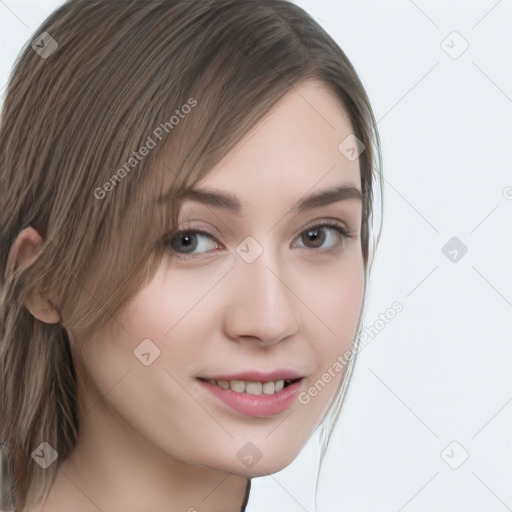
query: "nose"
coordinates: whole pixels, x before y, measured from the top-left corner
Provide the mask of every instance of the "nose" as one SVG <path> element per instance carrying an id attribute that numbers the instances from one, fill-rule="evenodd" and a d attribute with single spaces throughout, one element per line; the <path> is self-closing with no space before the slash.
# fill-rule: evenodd
<path id="1" fill-rule="evenodd" d="M 247 263 L 241 259 L 236 262 L 234 268 L 230 273 L 229 280 L 226 284 L 228 300 L 225 305 L 223 327 L 225 335 L 233 341 L 250 340 L 255 341 L 262 345 L 270 345 L 275 344 L 292 336 L 298 332 L 299 328 L 297 305 L 297 300 L 290 286 L 279 273 L 271 268 L 277 266 L 268 260 L 264 253 L 252 263 Z"/>

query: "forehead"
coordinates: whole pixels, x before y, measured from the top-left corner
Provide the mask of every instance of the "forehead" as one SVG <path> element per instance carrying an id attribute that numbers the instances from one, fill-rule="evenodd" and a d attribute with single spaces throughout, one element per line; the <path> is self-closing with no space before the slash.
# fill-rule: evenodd
<path id="1" fill-rule="evenodd" d="M 254 195 L 259 191 L 272 189 L 287 190 L 296 194 L 303 194 L 321 181 L 322 185 L 328 186 L 342 182 L 360 188 L 360 172 L 358 160 L 349 160 L 339 149 L 340 143 L 353 132 L 349 117 L 339 99 L 323 84 L 313 79 L 294 86 L 272 109 L 201 181 L 202 185 L 231 190 L 242 195 L 250 189 Z"/>

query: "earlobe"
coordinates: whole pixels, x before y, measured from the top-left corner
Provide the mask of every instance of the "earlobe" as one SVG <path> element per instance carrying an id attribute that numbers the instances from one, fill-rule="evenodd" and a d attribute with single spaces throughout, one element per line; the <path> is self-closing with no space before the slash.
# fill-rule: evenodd
<path id="1" fill-rule="evenodd" d="M 60 315 L 56 307 L 48 298 L 43 296 L 40 294 L 36 294 L 25 301 L 25 306 L 33 316 L 43 322 L 51 324 L 59 323 L 61 320 Z"/>
<path id="2" fill-rule="evenodd" d="M 14 258 L 14 268 L 18 269 L 22 269 L 30 265 L 37 257 L 42 248 L 44 242 L 40 234 L 33 227 L 27 227 L 20 232 L 17 237 L 10 250 L 9 259 Z M 33 316 L 46 323 L 59 323 L 61 319 L 58 310 L 49 298 L 39 293 L 35 293 L 25 301 L 25 306 Z"/>

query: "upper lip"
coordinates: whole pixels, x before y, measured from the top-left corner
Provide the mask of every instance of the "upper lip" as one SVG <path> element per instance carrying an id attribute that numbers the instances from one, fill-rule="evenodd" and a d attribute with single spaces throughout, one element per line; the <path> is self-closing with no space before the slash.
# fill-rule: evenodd
<path id="1" fill-rule="evenodd" d="M 201 379 L 218 381 L 222 380 L 224 381 L 239 380 L 253 382 L 263 382 L 261 383 L 280 380 L 294 380 L 303 378 L 304 376 L 293 370 L 287 369 L 278 369 L 270 371 L 247 371 L 230 374 L 225 374 L 208 377 L 200 377 Z"/>

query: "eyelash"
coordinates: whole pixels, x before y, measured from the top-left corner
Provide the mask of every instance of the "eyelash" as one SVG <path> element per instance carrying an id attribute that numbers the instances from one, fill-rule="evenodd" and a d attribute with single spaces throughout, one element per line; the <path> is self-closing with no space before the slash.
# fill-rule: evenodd
<path id="1" fill-rule="evenodd" d="M 300 248 L 320 253 L 323 255 L 336 255 L 340 253 L 344 246 L 343 240 L 351 238 L 351 236 L 345 227 L 340 222 L 334 221 L 329 222 L 317 222 L 303 227 L 301 231 L 294 237 L 294 240 L 307 232 L 322 229 L 332 229 L 341 235 L 342 241 L 337 248 L 325 249 L 320 249 L 304 247 L 298 247 Z M 182 237 L 188 235 L 201 235 L 211 239 L 216 240 L 214 235 L 204 230 L 189 228 L 174 231 L 163 237 L 163 244 L 179 259 L 186 260 L 199 258 L 211 251 L 206 251 L 198 253 L 181 253 L 176 251 L 170 247 L 171 241 L 177 237 Z"/>

